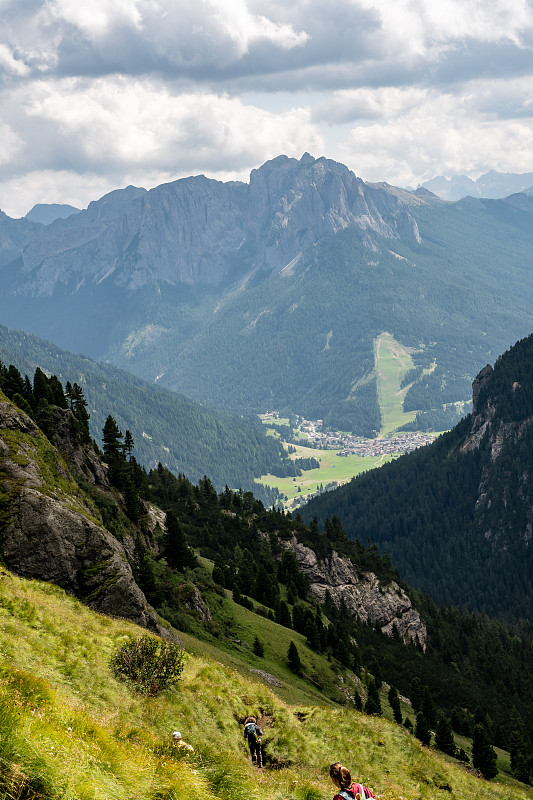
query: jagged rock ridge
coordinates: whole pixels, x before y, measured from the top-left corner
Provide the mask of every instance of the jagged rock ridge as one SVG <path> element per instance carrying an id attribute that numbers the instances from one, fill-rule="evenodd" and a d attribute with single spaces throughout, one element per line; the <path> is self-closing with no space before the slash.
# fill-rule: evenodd
<path id="1" fill-rule="evenodd" d="M 387 587 L 381 586 L 375 574 L 362 572 L 349 558 L 340 556 L 333 550 L 330 556 L 322 560 L 318 559 L 316 553 L 293 537 L 291 540 L 278 539 L 282 549 L 290 549 L 294 553 L 300 569 L 309 580 L 311 593 L 323 604 L 327 591 L 338 609 L 343 603 L 353 616 L 391 636 L 395 627 L 404 643 L 418 643 L 425 651 L 427 636 L 427 630 L 405 592 L 393 580 Z"/>
<path id="2" fill-rule="evenodd" d="M 186 178 L 147 191 L 133 187 L 116 191 L 89 205 L 88 209 L 65 220 L 58 220 L 42 230 L 21 252 L 21 276 L 13 290 L 18 294 L 47 296 L 59 290 L 72 293 L 107 280 L 129 292 L 156 283 L 224 286 L 257 270 L 269 273 L 307 265 L 314 244 L 321 238 L 350 226 L 389 238 L 405 237 L 420 240 L 418 227 L 409 210 L 410 205 L 423 202 L 415 196 L 386 186 L 366 184 L 343 165 L 324 158 L 314 159 L 306 153 L 300 160 L 281 156 L 252 171 L 249 184 L 234 182 L 224 183 L 201 176 Z"/>

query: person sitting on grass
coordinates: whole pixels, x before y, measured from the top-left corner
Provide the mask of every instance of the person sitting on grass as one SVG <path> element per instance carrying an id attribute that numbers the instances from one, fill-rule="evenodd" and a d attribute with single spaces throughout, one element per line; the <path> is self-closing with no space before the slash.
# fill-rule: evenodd
<path id="1" fill-rule="evenodd" d="M 172 738 L 173 744 L 179 754 L 187 755 L 195 750 L 191 745 L 184 742 L 183 738 L 180 732 L 174 731 L 172 734 Z"/>
<path id="2" fill-rule="evenodd" d="M 331 764 L 329 770 L 330 776 L 334 784 L 340 791 L 334 796 L 333 800 L 367 800 L 367 798 L 375 798 L 376 796 L 371 790 L 359 783 L 353 783 L 349 770 L 339 762 Z"/>

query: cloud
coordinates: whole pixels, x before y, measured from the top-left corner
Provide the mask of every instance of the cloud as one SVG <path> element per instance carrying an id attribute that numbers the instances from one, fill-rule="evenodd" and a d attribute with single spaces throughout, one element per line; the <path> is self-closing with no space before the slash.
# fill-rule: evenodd
<path id="1" fill-rule="evenodd" d="M 29 87 L 15 87 L 0 106 L 0 114 L 11 123 L 13 130 L 25 131 L 25 138 L 13 142 L 10 155 L 0 172 L 0 181 L 7 187 L 18 176 L 31 172 L 36 180 L 52 171 L 91 177 L 88 186 L 94 185 L 96 176 L 100 175 L 107 186 L 111 177 L 119 187 L 129 182 L 151 187 L 156 179 L 169 180 L 201 172 L 214 177 L 247 177 L 250 170 L 264 161 L 281 153 L 299 157 L 308 148 L 322 153 L 324 143 L 316 126 L 311 122 L 309 109 L 301 108 L 291 109 L 283 113 L 270 112 L 232 97 L 205 92 L 173 93 L 162 83 L 114 77 L 93 80 L 69 79 L 36 82 Z M 0 191 L 0 207 L 21 213 L 25 212 L 17 199 L 10 198 Z M 94 198 L 84 196 L 85 204 Z"/>
<path id="2" fill-rule="evenodd" d="M 0 159 L 0 205 L 8 200 L 21 211 L 23 193 L 12 195 L 17 180 L 34 188 L 33 204 L 53 192 L 49 178 L 57 170 L 61 190 L 77 179 L 82 199 L 90 201 L 89 190 L 134 183 L 150 187 L 156 181 L 201 172 L 216 177 L 246 177 L 249 170 L 280 153 L 299 157 L 305 151 L 342 160 L 364 177 L 398 183 L 413 183 L 439 173 L 478 171 L 491 167 L 519 171 L 533 170 L 530 132 L 533 128 L 533 5 L 531 0 L 334 0 L 325 6 L 323 0 L 172 0 L 0 0 L 0 115 L 3 150 Z"/>
<path id="3" fill-rule="evenodd" d="M 533 127 L 530 119 L 511 119 L 503 121 L 492 115 L 476 113 L 477 93 L 466 93 L 459 98 L 455 95 L 428 91 L 421 97 L 416 109 L 409 107 L 407 113 L 373 122 L 354 125 L 339 149 L 339 156 L 366 180 L 375 181 L 385 180 L 396 185 L 415 185 L 438 174 L 451 175 L 461 173 L 478 176 L 492 168 L 501 171 L 518 171 L 533 171 Z"/>

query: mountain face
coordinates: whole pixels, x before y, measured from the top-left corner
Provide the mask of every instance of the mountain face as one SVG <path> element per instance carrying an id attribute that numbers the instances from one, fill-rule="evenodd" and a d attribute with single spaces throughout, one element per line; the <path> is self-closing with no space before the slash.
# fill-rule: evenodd
<path id="1" fill-rule="evenodd" d="M 99 612 L 127 618 L 163 636 L 168 636 L 134 579 L 130 565 L 135 543 L 129 538 L 122 544 L 105 529 L 94 506 L 88 502 L 62 456 L 48 441 L 29 417 L 9 402 L 0 394 L 0 465 L 1 551 L 3 563 L 19 575 L 57 584 L 70 593 L 82 598 L 93 608 Z M 111 499 L 111 492 L 105 469 L 91 448 L 85 448 L 75 439 L 72 412 L 56 408 L 54 423 L 56 438 L 69 452 L 69 462 L 77 474 Z"/>
<path id="2" fill-rule="evenodd" d="M 533 592 L 531 582 L 533 571 L 533 339 L 533 334 L 517 344 L 496 361 L 494 367 L 487 365 L 473 383 L 473 412 L 454 429 L 431 445 L 381 469 L 355 479 L 348 485 L 311 501 L 301 512 L 304 519 L 338 516 L 350 538 L 375 541 L 387 551 L 392 561 L 409 583 L 419 587 L 436 600 L 498 616 L 533 621 Z"/>
<path id="3" fill-rule="evenodd" d="M 74 216 L 30 229 L 28 220 L 0 219 L 0 240 L 6 243 L 0 263 L 0 322 L 36 333 L 68 349 L 104 359 L 197 400 L 242 411 L 283 410 L 322 420 L 329 426 L 373 436 L 381 424 L 374 367 L 374 341 L 385 330 L 411 349 L 419 373 L 405 399 L 407 409 L 426 411 L 469 398 L 471 381 L 481 366 L 533 328 L 533 287 L 529 278 L 533 246 L 533 229 L 527 194 L 504 201 L 466 199 L 451 206 L 424 189 L 409 192 L 383 184 L 366 184 L 340 163 L 305 155 L 299 160 L 280 156 L 252 172 L 249 183 L 221 183 L 198 175 L 149 190 L 132 187 L 110 193 Z"/>
<path id="4" fill-rule="evenodd" d="M 373 231 L 387 238 L 418 237 L 416 223 L 394 193 L 366 185 L 344 166 L 325 159 L 316 160 L 306 155 L 299 161 L 282 156 L 251 172 L 250 183 L 222 183 L 199 176 L 160 186 L 150 192 L 132 187 L 114 192 L 95 202 L 74 218 L 58 221 L 23 250 L 15 292 L 29 297 L 53 295 L 65 289 L 76 290 L 97 286 L 105 280 L 128 291 L 160 283 L 226 287 L 237 277 L 249 279 L 253 272 L 277 273 L 296 260 L 306 265 L 312 245 L 325 236 L 352 226 L 364 231 Z"/>
<path id="5" fill-rule="evenodd" d="M 80 212 L 80 209 L 67 204 L 36 204 L 25 216 L 26 219 L 46 225 L 49 225 L 57 219 L 65 219 L 72 215 Z"/>
<path id="6" fill-rule="evenodd" d="M 326 557 L 320 560 L 314 550 L 300 542 L 293 536 L 290 540 L 279 539 L 280 548 L 293 552 L 301 572 L 308 578 L 311 593 L 323 604 L 328 593 L 337 608 L 345 607 L 352 616 L 391 637 L 395 628 L 404 643 L 418 644 L 424 651 L 426 649 L 427 631 L 411 601 L 405 592 L 394 580 L 385 587 L 381 584 L 374 573 L 361 571 L 348 557 L 342 557 L 334 550 Z"/>

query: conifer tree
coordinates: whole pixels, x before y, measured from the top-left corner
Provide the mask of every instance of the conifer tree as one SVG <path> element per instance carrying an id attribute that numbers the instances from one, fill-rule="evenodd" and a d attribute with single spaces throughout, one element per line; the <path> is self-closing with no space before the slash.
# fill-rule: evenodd
<path id="1" fill-rule="evenodd" d="M 254 654 L 261 658 L 264 657 L 264 645 L 262 641 L 256 635 L 254 639 L 253 646 L 253 650 Z"/>
<path id="2" fill-rule="evenodd" d="M 424 745 L 429 746 L 431 742 L 431 733 L 429 727 L 428 722 L 423 712 L 419 711 L 416 716 L 415 735 Z"/>
<path id="3" fill-rule="evenodd" d="M 103 430 L 103 452 L 108 464 L 110 481 L 115 485 L 121 487 L 125 463 L 122 442 L 123 435 L 118 426 L 115 420 L 110 414 L 106 420 Z"/>
<path id="4" fill-rule="evenodd" d="M 397 689 L 392 685 L 389 690 L 388 696 L 388 700 L 390 705 L 393 712 L 394 719 L 397 724 L 402 724 L 402 716 L 400 702 Z"/>
<path id="5" fill-rule="evenodd" d="M 284 601 L 280 601 L 279 608 L 277 614 L 277 622 L 281 625 L 288 628 L 292 628 L 292 619 L 290 611 L 288 604 Z"/>
<path id="6" fill-rule="evenodd" d="M 451 726 L 449 719 L 442 714 L 439 718 L 436 729 L 435 742 L 437 749 L 451 756 L 455 756 L 456 748 Z"/>
<path id="7" fill-rule="evenodd" d="M 372 678 L 368 687 L 368 695 L 364 710 L 368 715 L 375 714 L 381 715 L 382 711 L 378 687 L 374 678 Z"/>
<path id="8" fill-rule="evenodd" d="M 288 664 L 291 671 L 298 675 L 301 673 L 302 663 L 296 646 L 291 639 L 288 651 Z"/>
<path id="9" fill-rule="evenodd" d="M 486 730 L 484 726 L 480 724 L 475 724 L 473 733 L 472 756 L 472 763 L 475 768 L 479 769 L 485 779 L 490 780 L 497 775 L 496 758 L 496 754 L 493 748 Z"/>
<path id="10" fill-rule="evenodd" d="M 182 570 L 190 566 L 194 566 L 196 559 L 187 544 L 184 532 L 179 520 L 174 512 L 168 511 L 166 519 L 166 525 L 167 531 L 165 539 L 165 543 L 164 554 L 170 567 L 178 570 Z"/>

